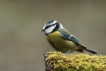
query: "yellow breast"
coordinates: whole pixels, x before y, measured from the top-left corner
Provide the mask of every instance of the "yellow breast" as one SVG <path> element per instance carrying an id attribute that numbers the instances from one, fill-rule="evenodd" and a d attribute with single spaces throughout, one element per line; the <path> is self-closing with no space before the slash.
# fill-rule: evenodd
<path id="1" fill-rule="evenodd" d="M 53 46 L 54 44 L 55 48 L 56 48 L 60 51 L 65 52 L 67 52 L 69 49 L 73 51 L 74 50 L 75 50 L 76 45 L 74 45 L 76 44 L 71 41 L 63 39 L 61 35 L 58 31 L 56 31 L 52 33 L 47 36 L 47 39 L 51 46 Z M 52 43 L 53 44 L 50 43 L 51 41 Z"/>

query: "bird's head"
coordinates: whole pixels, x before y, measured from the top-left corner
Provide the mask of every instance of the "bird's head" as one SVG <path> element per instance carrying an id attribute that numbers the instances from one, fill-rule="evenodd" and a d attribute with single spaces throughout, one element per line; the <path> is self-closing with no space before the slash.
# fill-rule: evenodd
<path id="1" fill-rule="evenodd" d="M 55 20 L 51 20 L 46 23 L 41 31 L 42 31 L 47 35 L 59 29 L 63 29 L 63 26 L 61 25 L 62 24 Z"/>

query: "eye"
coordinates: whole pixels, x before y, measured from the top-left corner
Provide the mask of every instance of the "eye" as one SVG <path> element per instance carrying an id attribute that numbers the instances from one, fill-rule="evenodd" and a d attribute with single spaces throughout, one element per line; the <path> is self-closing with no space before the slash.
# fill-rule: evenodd
<path id="1" fill-rule="evenodd" d="M 49 28 L 51 26 L 46 26 L 46 28 Z"/>
<path id="2" fill-rule="evenodd" d="M 47 25 L 46 28 L 48 28 L 55 25 L 56 24 L 51 24 L 53 25 Z"/>

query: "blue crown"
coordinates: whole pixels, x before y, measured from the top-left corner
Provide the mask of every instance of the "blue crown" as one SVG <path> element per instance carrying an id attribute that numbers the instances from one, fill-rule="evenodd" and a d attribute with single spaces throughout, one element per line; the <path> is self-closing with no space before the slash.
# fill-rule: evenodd
<path id="1" fill-rule="evenodd" d="M 49 24 L 55 21 L 53 20 L 48 21 L 46 24 Z"/>

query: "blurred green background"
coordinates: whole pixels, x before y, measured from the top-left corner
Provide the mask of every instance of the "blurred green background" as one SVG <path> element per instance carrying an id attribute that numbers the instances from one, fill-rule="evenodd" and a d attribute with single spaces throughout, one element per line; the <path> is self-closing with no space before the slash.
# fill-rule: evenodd
<path id="1" fill-rule="evenodd" d="M 70 33 L 74 35 L 84 44 L 88 47 L 92 49 L 96 50 L 100 53 L 98 54 L 106 55 L 106 10 L 106 0 L 0 0 L 0 71 L 44 71 L 45 69 L 44 60 L 43 54 L 49 51 L 53 51 L 54 49 L 50 46 L 46 40 L 45 34 L 41 32 L 40 31 L 46 22 L 50 20 L 54 19 L 62 23 L 66 29 L 67 28 L 70 32 Z"/>

